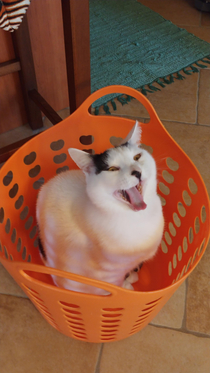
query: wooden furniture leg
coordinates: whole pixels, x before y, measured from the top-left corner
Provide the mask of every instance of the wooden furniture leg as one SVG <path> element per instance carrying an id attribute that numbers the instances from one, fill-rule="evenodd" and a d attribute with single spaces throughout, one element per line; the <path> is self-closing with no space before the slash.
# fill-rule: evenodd
<path id="1" fill-rule="evenodd" d="M 90 53 L 89 18 L 89 0 L 61 0 L 62 2 L 63 23 L 66 58 L 67 73 L 70 108 L 71 113 L 77 109 L 85 99 L 89 96 L 91 91 L 90 86 Z"/>
<path id="2" fill-rule="evenodd" d="M 30 36 L 28 26 L 27 17 L 26 15 L 23 19 L 19 29 L 12 33 L 13 43 L 15 51 L 16 56 L 20 62 L 21 69 L 19 73 L 21 82 L 24 100 L 29 123 L 30 126 L 33 130 L 41 128 L 43 125 L 42 117 L 40 109 L 37 106 L 29 97 L 29 91 L 33 89 L 37 89 L 37 84 L 34 65 L 32 52 L 31 47 Z"/>

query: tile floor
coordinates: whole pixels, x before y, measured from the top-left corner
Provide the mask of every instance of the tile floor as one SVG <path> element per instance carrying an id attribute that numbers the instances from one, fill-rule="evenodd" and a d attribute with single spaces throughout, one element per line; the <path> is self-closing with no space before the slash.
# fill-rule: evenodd
<path id="1" fill-rule="evenodd" d="M 92 344 L 71 339 L 59 333 L 50 326 L 46 322 L 4 268 L 0 264 L 0 373 L 45 373 L 49 372 L 74 373 L 80 372 L 91 373 L 147 373 L 210 373 L 210 244 L 201 261 L 193 272 L 180 287 L 156 317 L 151 324 L 138 333 L 122 341 L 106 344 Z M 159 92 L 147 95 L 164 125 L 171 135 L 189 156 L 200 172 L 210 194 L 210 174 L 209 170 L 210 154 L 210 67 L 186 78 L 183 82 L 177 81 Z M 210 13 L 202 14 L 195 9 L 191 0 L 140 0 L 145 4 L 179 26 L 210 42 Z M 147 119 L 147 114 L 134 99 L 130 104 L 123 106 L 118 106 L 117 114 L 137 118 Z M 30 130 L 25 127 L 1 136 L 1 146 L 28 135 Z M 62 115 L 67 115 L 65 110 Z M 46 120 L 45 125 L 49 126 Z"/>

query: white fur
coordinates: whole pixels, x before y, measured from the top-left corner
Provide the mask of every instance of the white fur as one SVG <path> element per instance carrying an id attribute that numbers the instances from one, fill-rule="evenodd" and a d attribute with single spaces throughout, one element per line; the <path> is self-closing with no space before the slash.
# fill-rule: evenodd
<path id="1" fill-rule="evenodd" d="M 90 155 L 77 149 L 69 149 L 69 153 L 74 161 L 83 170 L 76 170 L 68 171 L 56 176 L 43 186 L 39 193 L 37 203 L 37 219 L 40 231 L 40 236 L 47 258 L 45 265 L 107 282 L 130 289 L 132 288 L 132 278 L 125 279 L 125 275 L 142 262 L 154 256 L 160 243 L 162 237 L 164 222 L 160 200 L 156 192 L 156 165 L 152 156 L 145 150 L 139 148 L 141 130 L 137 123 L 123 142 L 128 142 L 128 146 L 123 146 L 109 149 L 108 156 L 108 164 L 119 168 L 119 171 L 106 171 L 96 174 L 94 164 Z M 148 205 L 145 210 L 133 211 L 128 204 L 115 198 L 113 194 L 116 190 L 133 188 L 138 182 L 136 177 L 130 173 L 134 170 L 141 172 L 143 201 Z M 54 281 L 57 286 L 72 290 L 97 294 L 106 294 L 103 290 L 59 277 L 54 277 Z M 134 161 L 133 157 L 140 152 L 142 156 L 138 161 Z"/>

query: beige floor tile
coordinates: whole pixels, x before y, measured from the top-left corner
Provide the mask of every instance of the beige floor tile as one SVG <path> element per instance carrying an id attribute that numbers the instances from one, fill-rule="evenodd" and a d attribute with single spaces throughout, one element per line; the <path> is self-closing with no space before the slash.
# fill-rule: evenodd
<path id="1" fill-rule="evenodd" d="M 199 91 L 198 104 L 198 123 L 201 124 L 210 125 L 210 69 L 206 70 L 201 70 L 200 73 Z"/>
<path id="2" fill-rule="evenodd" d="M 48 124 L 46 121 L 46 126 L 44 122 L 44 126 L 42 129 L 36 130 L 32 130 L 28 124 L 23 126 L 18 127 L 13 130 L 6 132 L 0 135 L 0 148 L 11 144 L 18 141 L 36 134 L 42 131 L 47 129 L 52 124 Z"/>
<path id="3" fill-rule="evenodd" d="M 169 327 L 173 328 L 180 329 L 182 326 L 185 310 L 186 285 L 185 281 L 173 295 L 151 323 L 152 325 L 156 325 Z"/>
<path id="4" fill-rule="evenodd" d="M 27 299 L 27 296 L 18 285 L 6 270 L 0 262 L 0 294 L 5 294 L 17 296 L 22 297 L 26 297 Z"/>
<path id="5" fill-rule="evenodd" d="M 94 373 L 96 366 L 101 345 L 82 342 L 72 339 L 61 334 L 48 325 L 29 300 L 5 295 L 0 295 L 0 307 L 1 311 L 0 316 L 0 355 L 1 373 L 59 373 L 65 373 L 69 372 L 74 373 Z"/>
<path id="6" fill-rule="evenodd" d="M 28 125 L 24 125 L 13 130 L 1 134 L 0 139 L 0 148 L 6 146 L 23 139 L 33 135 L 35 133 Z"/>
<path id="7" fill-rule="evenodd" d="M 210 243 L 207 248 L 203 258 L 193 272 L 189 277 L 188 282 L 187 300 L 186 315 L 186 326 L 188 330 L 203 333 L 210 335 L 210 272 L 209 270 L 210 266 Z"/>
<path id="8" fill-rule="evenodd" d="M 189 25 L 198 26 L 200 23 L 201 14 L 193 5 L 193 1 L 189 0 L 172 0 L 168 1 L 162 0 L 138 0 L 139 2 L 153 10 L 161 15 L 166 19 L 170 20 L 173 23 L 179 26 Z"/>
<path id="9" fill-rule="evenodd" d="M 166 122 L 164 121 L 163 123 L 165 127 L 174 139 L 181 147 L 191 159 L 195 165 L 198 169 L 204 181 L 210 196 L 210 174 L 209 170 L 210 160 L 210 146 L 209 148 L 210 140 L 210 128 L 203 126 L 191 125 L 181 124 L 183 123 Z"/>
<path id="10" fill-rule="evenodd" d="M 100 373 L 126 373 L 130 372 L 135 373 L 201 373 L 206 373 L 210 371 L 210 357 L 209 353 L 210 347 L 210 339 L 196 337 L 192 335 L 184 334 L 180 332 L 149 326 L 135 335 L 125 340 L 105 345 L 103 350 L 100 367 Z"/>
<path id="11" fill-rule="evenodd" d="M 153 106 L 161 120 L 174 121 L 179 121 L 187 123 L 196 123 L 197 111 L 197 95 L 199 74 L 195 73 L 190 76 L 187 76 L 183 81 L 175 80 L 173 84 L 168 85 L 164 88 L 157 92 L 153 93 L 148 93 L 147 97 Z M 122 106 L 119 102 L 116 101 L 117 105 L 117 111 L 114 111 L 111 105 L 109 103 L 110 112 L 115 115 L 117 115 L 138 118 L 149 118 L 149 115 L 144 107 L 136 100 L 131 100 L 131 102 Z M 102 106 L 99 113 L 105 115 Z M 154 84 L 158 87 L 158 83 Z"/>
<path id="12" fill-rule="evenodd" d="M 201 25 L 203 26 L 210 27 L 210 14 L 208 11 L 207 13 L 203 12 L 202 11 L 201 20 Z"/>
<path id="13" fill-rule="evenodd" d="M 186 123 L 196 123 L 197 94 L 198 86 L 198 80 L 199 76 L 196 72 L 190 76 L 188 76 L 182 81 L 177 80 L 173 83 L 169 85 L 164 88 L 159 92 L 154 93 L 150 93 L 146 96 L 154 107 L 158 115 L 161 120 L 174 121 L 178 121 Z"/>

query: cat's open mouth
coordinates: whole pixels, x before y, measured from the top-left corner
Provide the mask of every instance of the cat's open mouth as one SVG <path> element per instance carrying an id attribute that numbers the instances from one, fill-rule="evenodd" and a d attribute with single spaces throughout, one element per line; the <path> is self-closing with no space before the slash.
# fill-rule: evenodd
<path id="1" fill-rule="evenodd" d="M 146 203 L 143 201 L 142 190 L 142 186 L 141 182 L 136 185 L 136 186 L 129 189 L 123 190 L 118 190 L 114 192 L 114 196 L 119 200 L 129 205 L 134 211 L 138 211 L 143 210 L 147 207 Z"/>

